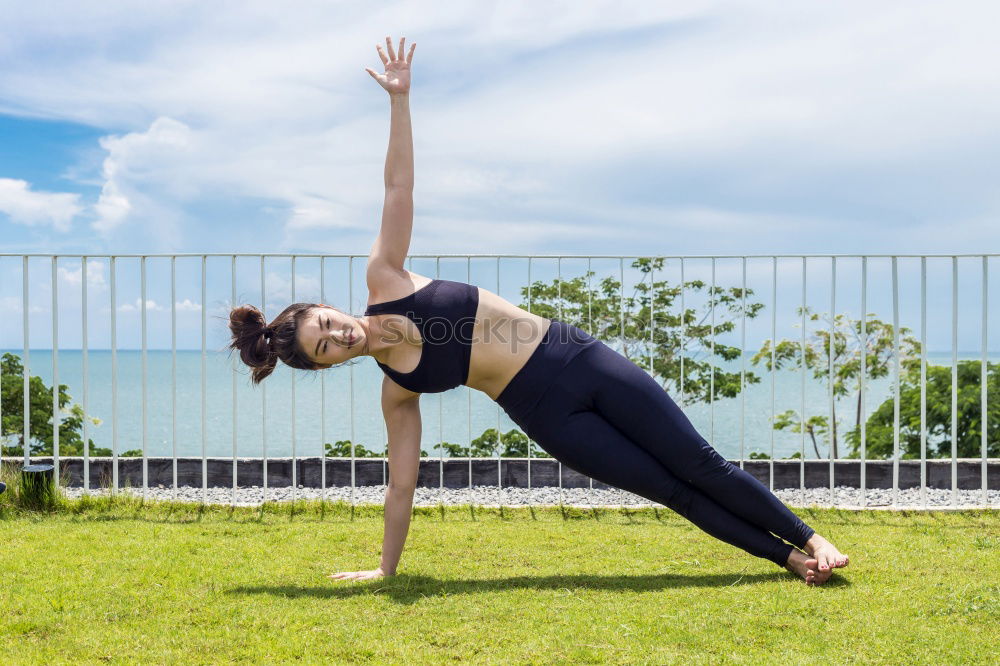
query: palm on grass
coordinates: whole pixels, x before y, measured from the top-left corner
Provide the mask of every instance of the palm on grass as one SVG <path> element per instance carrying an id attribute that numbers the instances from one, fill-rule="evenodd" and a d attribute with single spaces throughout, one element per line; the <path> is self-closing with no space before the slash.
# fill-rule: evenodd
<path id="1" fill-rule="evenodd" d="M 380 568 L 373 570 L 367 571 L 345 572 L 341 572 L 329 575 L 328 578 L 339 580 L 365 580 L 375 578 L 380 578 L 386 576 Z"/>
<path id="2" fill-rule="evenodd" d="M 398 50 L 394 51 L 390 38 L 386 36 L 386 48 L 388 57 L 380 45 L 375 45 L 385 67 L 385 73 L 379 74 L 370 68 L 365 69 L 389 94 L 403 94 L 408 93 L 410 85 L 410 70 L 415 44 L 411 44 L 409 53 L 403 58 L 405 37 L 400 39 Z"/>

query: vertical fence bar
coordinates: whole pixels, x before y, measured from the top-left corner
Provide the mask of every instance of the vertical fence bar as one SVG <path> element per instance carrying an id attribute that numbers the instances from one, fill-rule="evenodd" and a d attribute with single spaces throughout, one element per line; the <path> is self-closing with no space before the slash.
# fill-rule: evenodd
<path id="1" fill-rule="evenodd" d="M 232 497 L 231 503 L 233 507 L 237 504 L 238 471 L 238 400 L 236 367 L 232 364 L 231 373 L 232 415 Z M 236 254 L 231 256 L 231 302 L 230 309 L 235 308 L 237 304 L 236 279 Z"/>
<path id="2" fill-rule="evenodd" d="M 351 452 L 351 505 L 353 508 L 356 504 L 356 465 L 355 424 L 355 403 L 354 396 L 355 392 L 354 379 L 354 364 L 349 366 L 349 417 Z M 353 291 L 353 283 L 354 279 L 353 266 L 354 254 L 348 257 L 348 269 L 349 277 L 348 281 L 349 295 L 348 302 L 350 305 L 350 309 L 354 310 Z"/>
<path id="3" fill-rule="evenodd" d="M 467 439 L 468 455 L 467 453 L 468 471 L 469 495 L 471 504 L 475 509 L 475 502 L 472 493 L 472 479 L 473 475 L 472 464 L 472 438 L 471 409 L 471 402 L 472 388 L 466 384 L 467 408 Z M 467 282 L 471 284 L 471 257 L 467 256 Z"/>
<path id="4" fill-rule="evenodd" d="M 835 407 L 834 378 L 835 335 L 836 313 L 836 257 L 831 257 L 831 288 L 830 321 L 828 348 L 828 385 L 829 413 L 830 419 L 829 424 L 830 444 L 828 452 L 829 464 L 829 495 L 831 508 L 836 505 L 835 496 L 835 476 L 836 442 L 837 429 Z"/>
<path id="5" fill-rule="evenodd" d="M 82 317 L 81 334 L 83 394 L 83 404 L 84 418 L 82 423 L 84 448 L 83 473 L 83 486 L 85 492 L 89 492 L 90 469 L 89 442 L 89 430 L 88 425 L 89 419 L 89 360 L 88 356 L 87 293 L 88 278 L 87 271 L 87 256 L 82 256 L 81 261 L 81 313 Z"/>
<path id="6" fill-rule="evenodd" d="M 710 316 L 711 320 L 710 329 L 711 333 L 710 346 L 710 355 L 711 359 L 710 370 L 710 441 L 713 448 L 716 443 L 714 437 L 714 405 L 715 371 L 716 358 L 715 351 L 715 321 L 716 277 L 716 257 L 711 257 L 711 284 L 709 292 L 710 304 Z"/>
<path id="7" fill-rule="evenodd" d="M 140 257 L 141 325 L 141 362 L 141 380 L 142 384 L 141 389 L 142 396 L 141 413 L 142 422 L 143 492 L 144 501 L 148 496 L 148 453 L 147 449 L 148 433 L 148 411 L 147 380 L 148 368 L 147 355 L 146 270 L 146 255 Z"/>
<path id="8" fill-rule="evenodd" d="M 323 501 L 327 500 L 326 466 L 327 468 L 325 443 L 326 439 L 326 372 L 320 372 L 320 442 L 321 464 L 321 496 Z M 324 304 L 326 299 L 325 292 L 325 263 L 326 257 L 320 257 L 320 302 Z M 350 302 L 348 305 L 348 312 L 354 312 L 354 306 Z"/>
<path id="9" fill-rule="evenodd" d="M 525 434 L 528 439 L 528 489 L 531 490 L 531 443 L 532 445 L 531 435 Z M 528 312 L 531 312 L 531 257 L 528 257 Z M 561 497 L 560 499 L 560 504 L 562 504 Z M 498 435 L 498 442 L 499 440 L 499 433 Z"/>
<path id="10" fill-rule="evenodd" d="M 558 314 L 558 319 L 562 321 L 562 306 L 561 287 L 562 283 L 561 272 L 561 263 L 562 257 L 557 257 L 557 292 Z M 563 471 L 561 461 L 557 461 L 558 473 L 559 495 L 559 503 L 561 507 L 564 504 L 563 491 Z M 529 440 L 529 470 L 530 468 L 530 455 L 531 449 Z"/>
<path id="11" fill-rule="evenodd" d="M 439 434 L 437 446 L 439 453 L 439 479 L 438 502 L 443 512 L 444 500 L 444 485 L 443 481 L 444 473 L 443 465 L 444 457 L 444 449 L 443 445 L 444 441 L 443 432 L 443 399 L 442 392 L 438 392 L 437 397 L 439 417 Z M 435 257 L 435 278 L 440 280 L 440 256 Z M 424 351 L 422 346 L 421 353 L 421 357 Z"/>
<path id="12" fill-rule="evenodd" d="M 293 506 L 297 499 L 298 482 L 297 471 L 296 440 L 296 372 L 291 368 L 291 381 L 290 379 L 291 389 L 290 393 L 291 401 L 291 465 L 292 487 L 292 498 Z M 296 303 L 296 256 L 292 254 L 291 261 L 291 301 Z M 353 432 L 352 434 L 352 447 L 353 445 Z"/>
<path id="13" fill-rule="evenodd" d="M 498 506 L 502 511 L 503 503 L 500 452 L 500 434 L 501 430 L 500 425 L 501 416 L 499 403 L 497 403 L 497 429 L 497 468 Z M 528 311 L 531 312 L 531 256 L 528 259 L 528 279 L 529 301 Z M 497 294 L 500 294 L 500 257 L 498 256 L 496 262 L 496 282 Z"/>
<path id="14" fill-rule="evenodd" d="M 680 290 L 681 306 L 680 329 L 680 368 L 679 372 L 680 376 L 679 381 L 682 406 L 686 401 L 685 394 L 685 372 L 684 363 L 686 351 L 686 315 L 685 294 L 686 288 L 685 284 L 684 265 L 684 258 L 680 256 L 680 278 L 681 286 Z"/>
<path id="15" fill-rule="evenodd" d="M 774 493 L 774 471 L 775 443 L 774 438 L 775 404 L 776 360 L 776 347 L 777 343 L 776 336 L 777 284 L 777 257 L 772 255 L 772 310 L 771 333 L 771 365 L 770 369 L 771 381 L 770 386 L 771 408 L 770 433 L 769 480 L 769 490 Z"/>
<path id="16" fill-rule="evenodd" d="M 201 428 L 202 472 L 202 502 L 207 503 L 208 470 L 207 461 L 207 378 L 206 355 L 207 320 L 207 255 L 202 254 L 201 271 Z"/>
<path id="17" fill-rule="evenodd" d="M 625 329 L 624 286 L 624 258 L 620 256 L 620 338 L 622 353 L 625 354 Z"/>
<path id="18" fill-rule="evenodd" d="M 893 482 L 892 505 L 898 505 L 900 445 L 899 437 L 900 421 L 900 381 L 899 320 L 898 278 L 897 257 L 891 257 L 892 267 L 893 329 L 893 350 L 895 383 L 894 394 L 894 437 L 893 460 Z"/>
<path id="19" fill-rule="evenodd" d="M 25 254 L 22 261 L 22 287 L 23 361 L 23 412 L 22 433 L 24 466 L 30 465 L 30 389 L 29 324 L 29 258 Z"/>
<path id="20" fill-rule="evenodd" d="M 266 428 L 267 422 L 267 386 L 266 382 L 262 382 L 260 386 L 261 390 L 261 400 L 262 408 L 261 413 L 262 457 L 262 502 L 267 503 L 268 485 L 268 466 L 267 443 L 267 432 Z M 266 307 L 266 285 L 265 256 L 261 253 L 260 258 L 261 300 L 261 310 L 266 324 L 267 322 Z"/>
<path id="21" fill-rule="evenodd" d="M 171 355 L 172 359 L 171 370 L 171 383 L 172 405 L 171 417 L 172 423 L 172 461 L 173 483 L 173 499 L 177 501 L 178 493 L 178 467 L 177 444 L 177 423 L 176 356 L 177 345 L 176 332 L 176 256 L 171 256 Z"/>
<path id="22" fill-rule="evenodd" d="M 0 399 L 0 472 L 2 472 L 2 460 L 3 454 L 2 447 L 6 440 L 3 431 L 3 414 L 2 399 Z M 0 386 L 2 386 L 3 368 L 2 358 L 3 360 L 3 354 L 0 354 Z M 86 421 L 84 421 L 84 432 L 86 432 Z M 2 268 L 2 261 L 0 261 L 0 268 Z"/>
<path id="23" fill-rule="evenodd" d="M 654 275 L 655 269 L 654 258 L 650 256 L 650 288 L 649 292 L 650 298 L 649 328 L 650 332 L 649 345 L 648 349 L 650 374 L 655 376 L 654 359 L 654 349 L 655 343 L 654 339 L 655 321 L 655 286 Z"/>
<path id="24" fill-rule="evenodd" d="M 928 500 L 926 491 L 927 475 L 927 459 L 926 455 L 927 445 L 926 392 L 927 369 L 926 336 L 927 330 L 926 283 L 926 257 L 922 255 L 921 260 L 921 378 L 920 383 L 921 389 L 921 405 L 920 409 L 921 419 L 921 467 L 920 476 L 921 482 L 920 491 L 922 505 L 926 510 Z"/>
<path id="25" fill-rule="evenodd" d="M 588 256 L 587 269 L 587 284 L 588 306 L 588 334 L 593 335 L 592 308 L 592 298 L 590 281 L 591 277 L 591 258 Z M 588 476 L 589 484 L 588 497 L 591 507 L 594 507 L 593 478 Z"/>
<path id="26" fill-rule="evenodd" d="M 807 419 L 805 408 L 806 378 L 805 344 L 807 288 L 807 259 L 803 255 L 802 260 L 801 322 L 800 361 L 801 392 L 800 417 L 800 505 L 805 505 L 805 434 Z"/>
<path id="27" fill-rule="evenodd" d="M 958 491 L 957 486 L 957 424 L 958 404 L 957 400 L 958 382 L 957 342 L 958 332 L 958 263 L 957 256 L 952 256 L 952 371 L 951 394 L 951 469 L 952 491 L 950 502 L 951 506 L 955 506 L 957 502 Z"/>
<path id="28" fill-rule="evenodd" d="M 987 440 L 988 422 L 988 392 L 987 388 L 988 372 L 987 350 L 988 338 L 987 334 L 988 308 L 988 256 L 982 255 L 982 307 L 981 356 L 981 416 L 980 420 L 981 438 L 981 481 L 982 505 L 989 506 L 988 495 L 987 462 L 988 444 Z"/>
<path id="29" fill-rule="evenodd" d="M 111 255 L 110 260 L 110 287 L 111 309 L 111 340 L 112 362 L 112 473 L 112 494 L 117 493 L 119 485 L 117 404 L 117 348 L 116 331 L 117 327 L 116 282 L 116 265 L 115 256 Z"/>
<path id="30" fill-rule="evenodd" d="M 620 326 L 621 352 L 624 356 L 626 352 L 625 333 L 625 326 L 624 322 L 625 318 L 624 297 L 624 257 L 620 257 L 620 315 L 621 321 Z M 621 508 L 624 509 L 624 503 L 625 497 L 623 492 L 621 495 Z"/>
<path id="31" fill-rule="evenodd" d="M 746 360 L 745 356 L 746 348 L 746 256 L 741 257 L 742 269 L 741 296 L 741 364 L 740 387 L 741 405 L 740 428 L 740 449 L 739 447 L 740 468 L 744 470 L 745 446 L 745 424 L 746 402 L 745 380 Z"/>
<path id="32" fill-rule="evenodd" d="M 57 256 L 53 255 L 51 259 L 52 320 L 52 353 L 53 375 L 52 383 L 53 413 L 53 477 L 57 485 L 60 477 L 59 455 L 60 433 L 59 391 L 58 368 L 58 291 Z"/>
<path id="33" fill-rule="evenodd" d="M 867 313 L 866 293 L 867 289 L 867 256 L 862 256 L 861 309 L 861 365 L 859 411 L 861 445 L 860 490 L 860 507 L 866 507 L 866 431 L 865 398 L 865 381 L 867 369 L 867 331 L 866 327 Z"/>

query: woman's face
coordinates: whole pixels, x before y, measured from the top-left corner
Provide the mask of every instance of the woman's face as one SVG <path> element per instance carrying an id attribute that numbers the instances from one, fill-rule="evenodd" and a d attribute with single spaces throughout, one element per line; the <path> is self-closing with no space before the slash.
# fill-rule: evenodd
<path id="1" fill-rule="evenodd" d="M 323 305 L 312 308 L 298 328 L 298 339 L 310 360 L 319 365 L 328 366 L 338 364 L 360 355 L 365 347 L 365 336 L 363 328 L 359 325 L 357 319 L 332 307 Z"/>

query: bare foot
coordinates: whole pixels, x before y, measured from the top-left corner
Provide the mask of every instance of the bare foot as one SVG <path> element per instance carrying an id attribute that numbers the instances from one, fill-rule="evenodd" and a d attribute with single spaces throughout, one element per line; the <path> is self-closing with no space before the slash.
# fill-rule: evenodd
<path id="1" fill-rule="evenodd" d="M 805 553 L 795 548 L 793 548 L 789 555 L 785 568 L 801 577 L 805 583 L 810 585 L 821 584 L 827 580 L 831 574 L 827 573 L 821 576 L 817 570 L 817 560 L 809 556 Z"/>
<path id="2" fill-rule="evenodd" d="M 841 553 L 834 545 L 818 534 L 814 534 L 807 542 L 804 549 L 806 552 L 817 560 L 817 571 L 822 574 L 830 574 L 834 568 L 839 568 L 846 567 L 849 563 L 849 559 L 847 555 Z"/>

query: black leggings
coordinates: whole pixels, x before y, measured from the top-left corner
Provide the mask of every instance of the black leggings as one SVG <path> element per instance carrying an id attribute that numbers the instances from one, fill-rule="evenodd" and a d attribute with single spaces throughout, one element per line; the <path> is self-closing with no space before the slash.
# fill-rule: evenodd
<path id="1" fill-rule="evenodd" d="M 542 341 L 496 400 L 522 430 L 557 460 L 580 473 L 667 506 L 712 536 L 784 567 L 793 545 L 802 549 L 814 532 L 757 479 L 719 455 L 698 432 L 662 387 L 651 376 L 628 359 L 577 327 L 554 319 Z"/>

